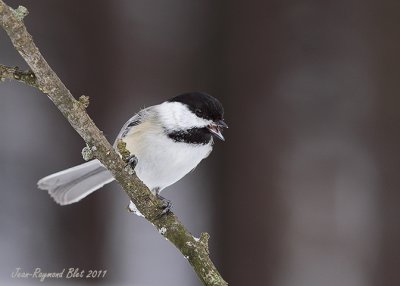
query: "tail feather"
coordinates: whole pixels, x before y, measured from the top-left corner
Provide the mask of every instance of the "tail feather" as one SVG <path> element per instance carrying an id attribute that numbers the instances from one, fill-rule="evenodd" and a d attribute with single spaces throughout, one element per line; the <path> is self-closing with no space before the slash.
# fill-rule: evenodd
<path id="1" fill-rule="evenodd" d="M 114 179 L 111 173 L 97 160 L 93 160 L 83 164 L 64 170 L 48 176 L 38 181 L 38 186 L 40 189 L 47 190 L 52 198 L 61 205 L 67 205 L 79 201 L 93 192 L 102 187 L 106 184 L 112 182 Z"/>

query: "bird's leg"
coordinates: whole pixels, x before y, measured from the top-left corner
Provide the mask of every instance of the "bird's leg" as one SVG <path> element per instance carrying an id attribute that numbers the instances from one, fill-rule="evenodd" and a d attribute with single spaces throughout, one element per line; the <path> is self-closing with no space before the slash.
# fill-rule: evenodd
<path id="1" fill-rule="evenodd" d="M 159 217 L 161 217 L 166 214 L 170 212 L 172 207 L 172 205 L 171 201 L 165 198 L 158 193 L 160 193 L 160 189 L 159 188 L 155 188 L 153 191 L 155 192 L 157 198 L 161 200 L 163 203 L 162 207 L 162 211 Z"/>
<path id="2" fill-rule="evenodd" d="M 134 170 L 138 162 L 138 160 L 136 156 L 132 154 L 124 161 L 128 164 L 126 166 L 130 165 L 129 166 L 133 169 L 131 170 Z"/>

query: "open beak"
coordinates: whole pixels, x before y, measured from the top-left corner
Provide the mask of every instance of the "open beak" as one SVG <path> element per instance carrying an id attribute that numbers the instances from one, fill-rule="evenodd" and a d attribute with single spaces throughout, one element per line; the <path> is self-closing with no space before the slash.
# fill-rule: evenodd
<path id="1" fill-rule="evenodd" d="M 228 128 L 228 126 L 223 120 L 219 120 L 215 122 L 214 122 L 207 126 L 208 129 L 212 134 L 213 135 L 223 141 L 225 141 L 225 140 L 221 132 L 222 128 Z"/>

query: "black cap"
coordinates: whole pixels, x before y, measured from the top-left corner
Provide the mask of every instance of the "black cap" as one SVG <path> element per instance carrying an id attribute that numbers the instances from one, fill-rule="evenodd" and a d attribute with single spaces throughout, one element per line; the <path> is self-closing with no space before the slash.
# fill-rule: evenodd
<path id="1" fill-rule="evenodd" d="M 199 117 L 210 120 L 216 121 L 223 120 L 224 110 L 221 103 L 217 99 L 206 93 L 200 92 L 192 92 L 188 93 L 181 94 L 169 100 L 169 102 L 179 102 L 187 105 L 189 109 Z"/>

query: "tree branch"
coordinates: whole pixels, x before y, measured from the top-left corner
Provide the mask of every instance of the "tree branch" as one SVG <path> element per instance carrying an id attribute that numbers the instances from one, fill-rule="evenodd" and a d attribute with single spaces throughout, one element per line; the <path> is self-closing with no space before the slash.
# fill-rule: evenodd
<path id="1" fill-rule="evenodd" d="M 135 174 L 131 174 L 124 168 L 125 164 L 85 111 L 86 100 L 77 101 L 46 62 L 27 30 L 22 20 L 28 11 L 23 7 L 14 10 L 0 0 L 0 24 L 8 34 L 15 48 L 31 68 L 32 72 L 21 72 L 16 68 L 12 68 L 1 66 L 0 77 L 16 79 L 38 88 L 49 97 L 73 127 L 85 141 L 93 156 L 99 160 L 112 174 L 146 219 L 156 227 L 162 235 L 175 245 L 182 254 L 189 262 L 204 285 L 211 285 L 226 286 L 227 284 L 220 275 L 209 257 L 208 244 L 208 234 L 202 233 L 200 239 L 194 238 L 172 212 L 159 218 L 161 203 L 140 180 Z M 37 77 L 32 81 L 28 80 L 33 74 Z"/>

